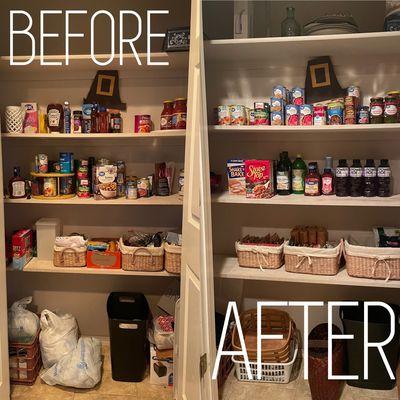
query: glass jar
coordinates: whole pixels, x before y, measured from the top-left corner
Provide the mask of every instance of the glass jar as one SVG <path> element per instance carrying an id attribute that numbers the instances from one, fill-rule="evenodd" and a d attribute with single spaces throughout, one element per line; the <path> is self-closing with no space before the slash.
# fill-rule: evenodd
<path id="1" fill-rule="evenodd" d="M 386 98 L 385 96 L 384 113 L 384 123 L 397 123 L 398 121 L 398 98 L 395 96 L 387 96 Z"/>
<path id="2" fill-rule="evenodd" d="M 316 162 L 311 162 L 310 164 L 309 162 L 308 172 L 305 178 L 305 191 L 304 195 L 307 196 L 320 196 L 321 194 L 321 178 L 318 170 L 318 166 Z"/>
<path id="3" fill-rule="evenodd" d="M 186 129 L 187 106 L 187 99 L 185 98 L 179 98 L 175 100 L 174 108 L 172 121 L 172 125 L 173 129 Z"/>
<path id="4" fill-rule="evenodd" d="M 370 123 L 373 124 L 379 124 L 384 122 L 384 105 L 383 98 L 381 97 L 374 97 L 376 98 L 371 98 L 370 103 Z"/>
<path id="5" fill-rule="evenodd" d="M 160 125 L 160 129 L 162 130 L 166 130 L 173 129 L 173 121 L 174 107 L 174 103 L 172 100 L 168 100 L 163 102 L 164 106 L 164 107 L 161 114 Z"/>
<path id="6" fill-rule="evenodd" d="M 287 15 L 286 19 L 283 20 L 281 24 L 281 34 L 283 37 L 292 36 L 299 36 L 301 33 L 301 29 L 299 23 L 296 21 L 295 16 L 295 8 L 293 7 L 287 7 Z"/>

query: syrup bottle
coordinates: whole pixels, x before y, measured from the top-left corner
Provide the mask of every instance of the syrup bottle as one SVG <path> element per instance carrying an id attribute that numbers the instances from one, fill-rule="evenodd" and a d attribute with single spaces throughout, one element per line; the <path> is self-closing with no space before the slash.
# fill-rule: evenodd
<path id="1" fill-rule="evenodd" d="M 382 159 L 379 166 L 378 167 L 377 175 L 378 179 L 378 196 L 381 197 L 390 197 L 391 195 L 391 169 L 389 163 L 387 159 Z"/>
<path id="2" fill-rule="evenodd" d="M 353 162 L 352 166 L 350 168 L 350 196 L 353 197 L 359 197 L 363 196 L 364 192 L 363 191 L 363 170 L 360 159 L 354 159 Z"/>
<path id="3" fill-rule="evenodd" d="M 377 172 L 374 161 L 373 159 L 367 159 L 366 164 L 363 169 L 364 187 L 364 196 L 367 197 L 375 197 L 377 194 Z"/>
<path id="4" fill-rule="evenodd" d="M 25 198 L 26 196 L 26 186 L 25 181 L 20 175 L 20 168 L 21 167 L 17 166 L 13 168 L 13 175 L 10 179 L 9 182 L 9 194 L 10 198 L 16 199 L 21 198 Z"/>

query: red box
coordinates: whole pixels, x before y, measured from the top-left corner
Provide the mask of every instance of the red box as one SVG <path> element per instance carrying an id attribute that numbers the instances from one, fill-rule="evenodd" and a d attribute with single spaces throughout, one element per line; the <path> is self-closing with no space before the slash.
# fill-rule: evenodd
<path id="1" fill-rule="evenodd" d="M 245 163 L 246 194 L 246 198 L 269 198 L 274 195 L 273 174 L 273 163 L 269 160 L 246 160 Z"/>
<path id="2" fill-rule="evenodd" d="M 87 268 L 108 269 L 121 269 L 121 253 L 118 248 L 114 251 L 107 251 L 87 250 Z M 108 242 L 111 241 L 118 243 L 118 239 L 103 239 L 105 238 L 97 239 L 91 239 L 94 241 Z"/>
<path id="3" fill-rule="evenodd" d="M 22 269 L 32 258 L 33 246 L 33 237 L 32 230 L 27 229 L 25 230 L 20 230 L 13 234 L 12 239 L 12 268 Z"/>

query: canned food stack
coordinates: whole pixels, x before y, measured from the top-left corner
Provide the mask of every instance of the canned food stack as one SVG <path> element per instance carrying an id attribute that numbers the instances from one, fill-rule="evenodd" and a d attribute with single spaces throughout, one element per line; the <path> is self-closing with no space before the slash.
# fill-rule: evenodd
<path id="1" fill-rule="evenodd" d="M 257 310 L 253 309 L 243 312 L 240 316 L 240 321 L 246 349 L 242 349 L 237 326 L 234 327 L 232 338 L 232 346 L 235 351 L 247 351 L 249 359 L 250 369 L 253 379 L 252 381 L 247 374 L 246 367 L 242 356 L 234 356 L 232 359 L 235 365 L 236 376 L 239 381 L 279 383 L 288 383 L 290 379 L 292 368 L 296 360 L 298 352 L 298 346 L 295 323 L 286 312 L 278 310 L 263 308 L 261 318 L 262 334 L 267 335 L 267 334 L 282 335 L 282 339 L 264 340 L 261 343 L 261 359 L 262 363 L 261 378 L 258 380 L 257 373 Z"/>
<path id="2" fill-rule="evenodd" d="M 89 198 L 91 194 L 90 185 L 90 177 L 89 164 L 89 160 L 85 159 L 77 160 L 76 177 L 76 184 L 77 188 L 76 192 L 78 197 L 83 198 Z"/>

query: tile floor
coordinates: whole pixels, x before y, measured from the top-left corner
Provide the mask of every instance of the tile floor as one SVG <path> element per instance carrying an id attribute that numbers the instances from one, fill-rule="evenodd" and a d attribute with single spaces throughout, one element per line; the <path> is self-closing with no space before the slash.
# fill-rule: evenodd
<path id="1" fill-rule="evenodd" d="M 172 400 L 173 396 L 172 388 L 155 385 L 150 385 L 147 377 L 142 383 L 132 383 L 116 382 L 112 380 L 111 373 L 110 351 L 108 343 L 103 343 L 103 353 L 104 357 L 103 368 L 103 374 L 101 383 L 93 389 L 89 390 L 72 389 L 60 387 L 53 387 L 46 384 L 38 378 L 33 386 L 12 386 L 11 391 L 11 400 Z"/>
<path id="2" fill-rule="evenodd" d="M 283 385 L 279 384 L 257 383 L 251 383 L 239 382 L 234 375 L 233 370 L 226 383 L 220 392 L 220 399 L 225 400 L 311 400 L 311 396 L 308 383 L 303 377 L 303 372 L 301 360 L 298 361 L 296 370 L 292 374 L 292 380 L 289 384 Z M 389 391 L 378 391 L 368 390 L 351 387 L 346 385 L 340 400 L 399 400 L 397 388 Z"/>

